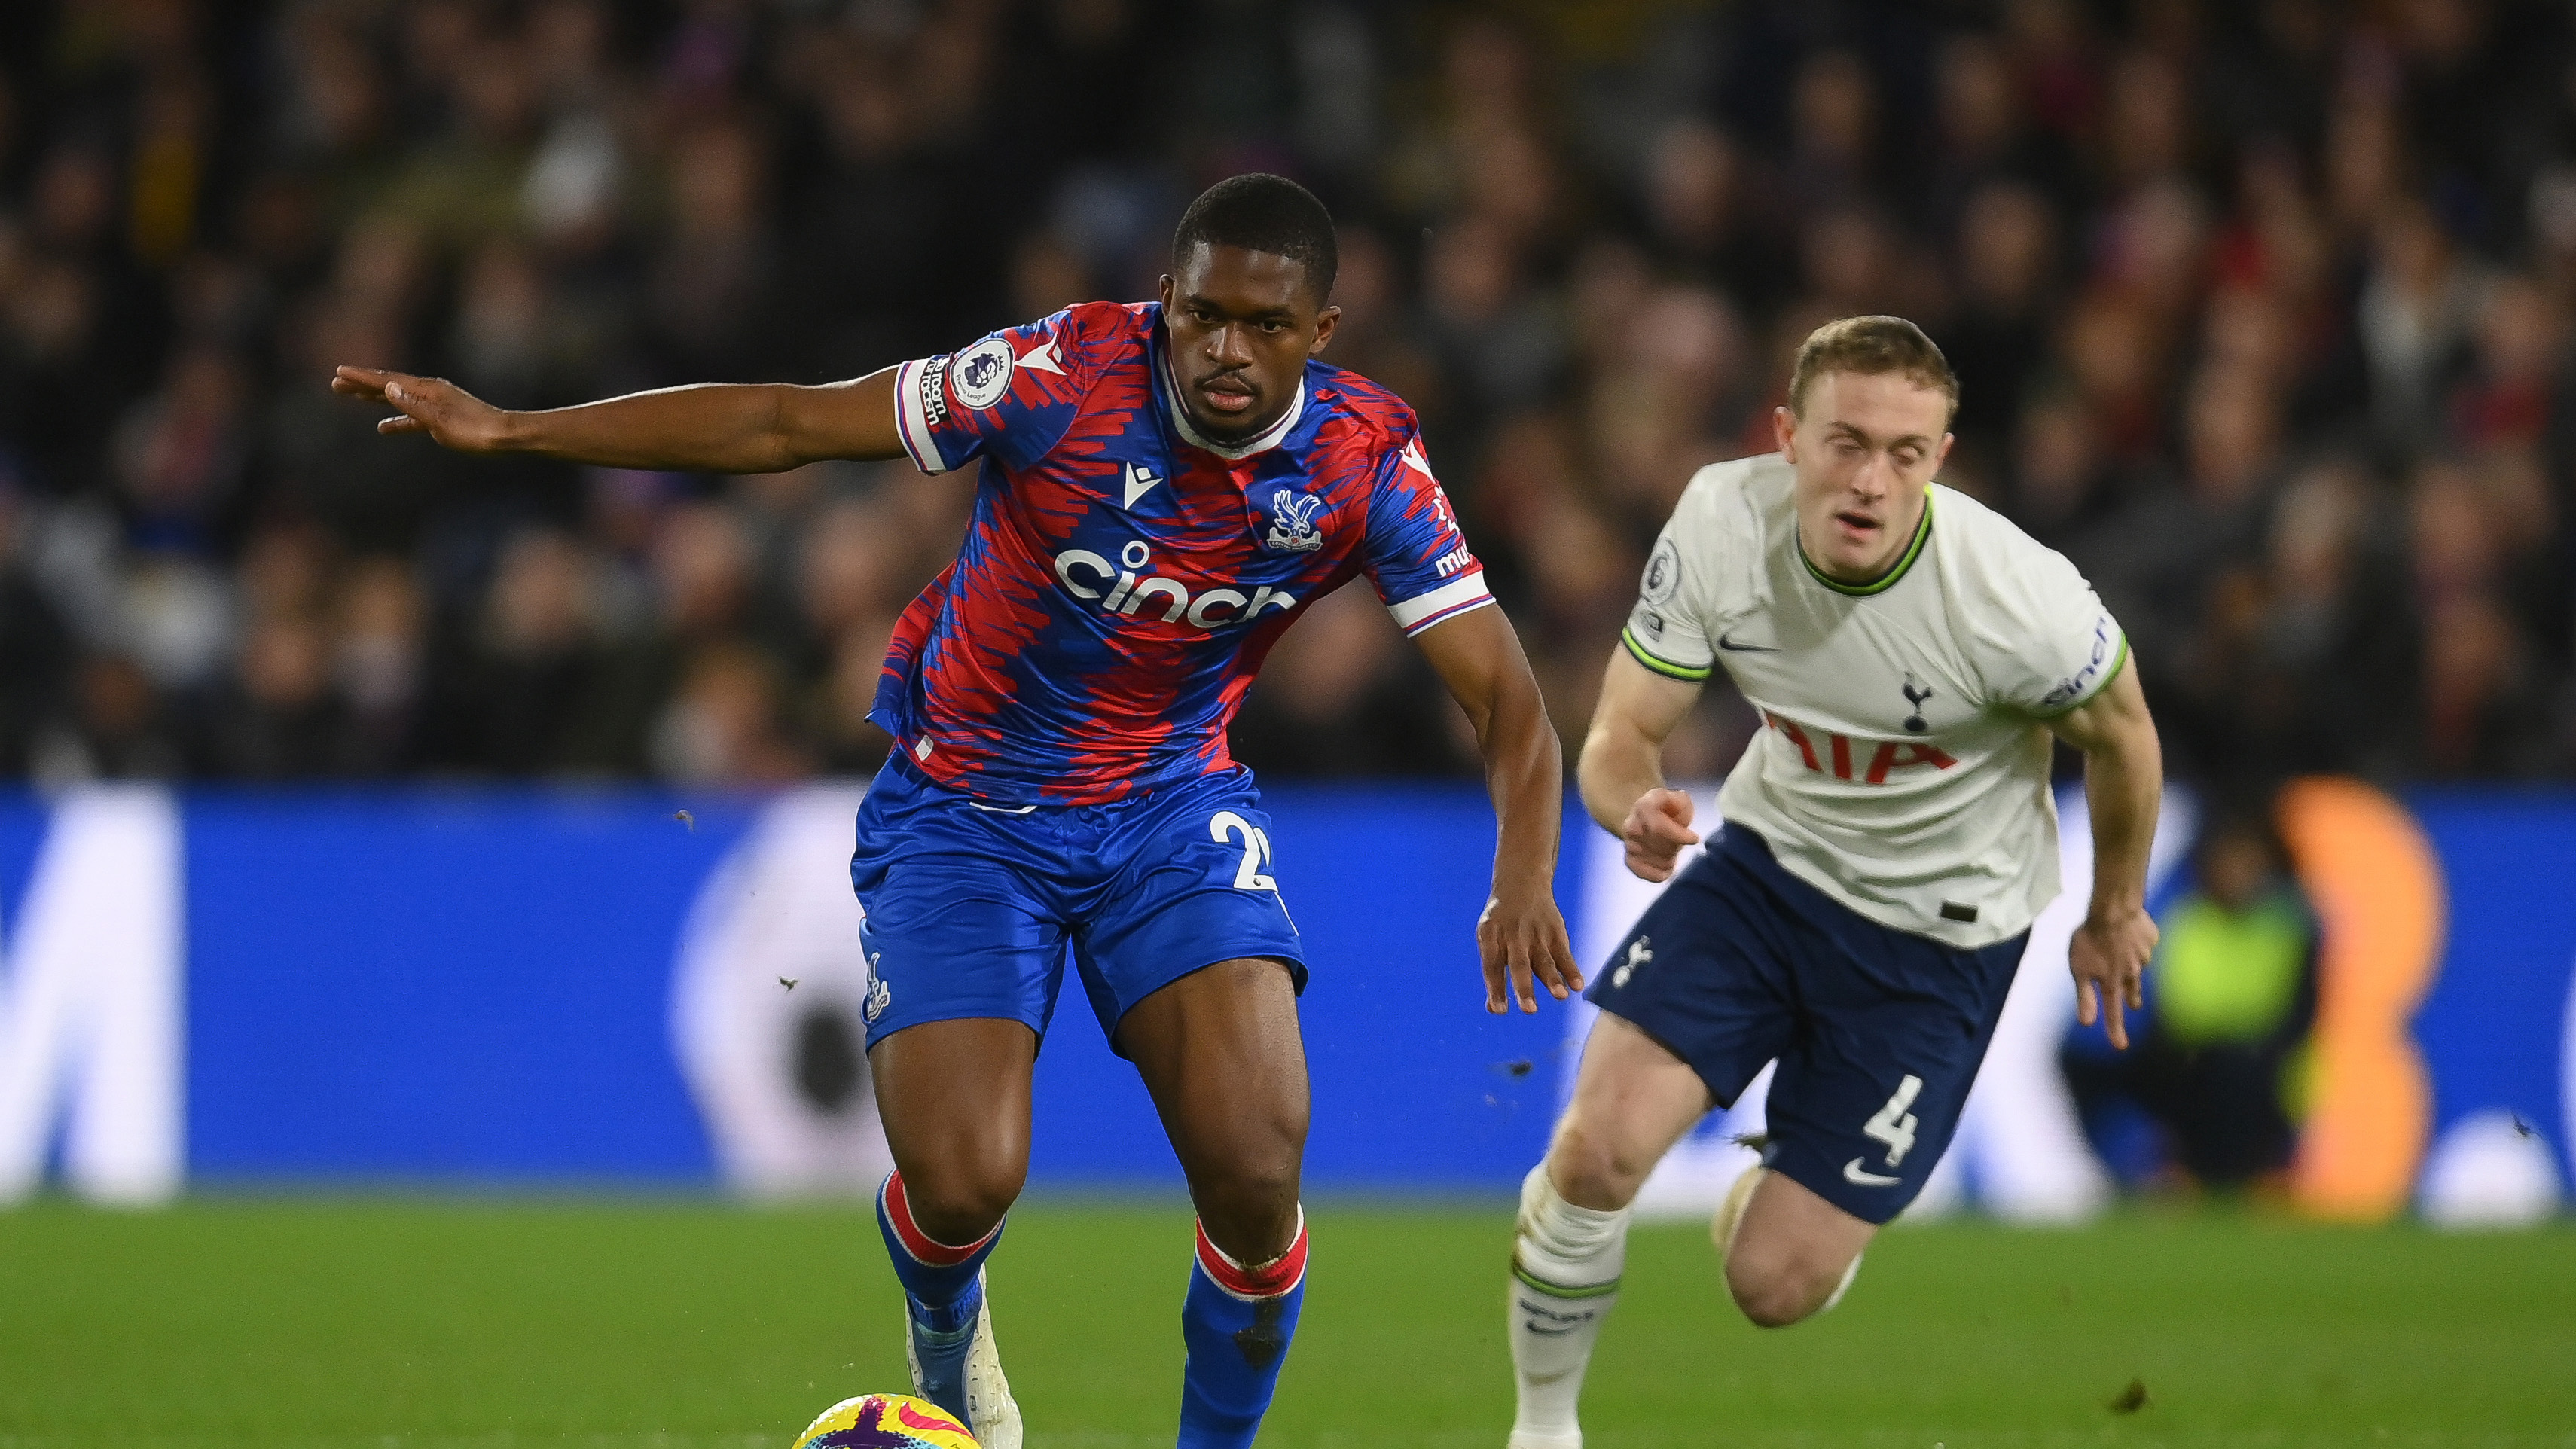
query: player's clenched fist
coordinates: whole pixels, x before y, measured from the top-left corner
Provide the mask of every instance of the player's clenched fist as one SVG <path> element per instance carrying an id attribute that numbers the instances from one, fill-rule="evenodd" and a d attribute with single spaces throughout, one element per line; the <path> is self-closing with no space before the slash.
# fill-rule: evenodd
<path id="1" fill-rule="evenodd" d="M 332 385 L 335 393 L 381 402 L 400 410 L 400 415 L 378 422 L 381 434 L 425 433 L 442 446 L 469 453 L 491 452 L 503 448 L 505 413 L 444 380 L 383 370 L 343 366 L 336 369 Z"/>
<path id="2" fill-rule="evenodd" d="M 1622 829 L 1627 865 L 1636 876 L 1651 882 L 1662 882 L 1673 873 L 1675 859 L 1684 847 L 1700 842 L 1701 837 L 1689 827 L 1695 810 L 1687 792 L 1661 787 L 1642 794 L 1632 806 Z"/>

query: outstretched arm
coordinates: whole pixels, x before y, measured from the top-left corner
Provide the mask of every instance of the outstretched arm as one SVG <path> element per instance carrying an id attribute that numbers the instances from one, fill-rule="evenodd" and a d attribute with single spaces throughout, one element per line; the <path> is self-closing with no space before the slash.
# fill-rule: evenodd
<path id="1" fill-rule="evenodd" d="M 1475 727 L 1500 828 L 1491 897 L 1477 924 L 1489 1013 L 1506 1011 L 1506 989 L 1523 1012 L 1536 1012 L 1533 978 L 1560 1001 L 1584 984 L 1551 888 L 1561 828 L 1562 765 L 1560 745 L 1517 635 L 1498 607 L 1482 607 L 1434 626 L 1414 637 Z"/>
<path id="2" fill-rule="evenodd" d="M 2084 704 L 2047 722 L 2057 736 L 2082 752 L 2096 868 L 2088 913 L 2069 941 L 2069 965 L 2077 985 L 2079 1023 L 2091 1027 L 2099 1018 L 2113 1046 L 2125 1050 L 2129 1042 L 2123 1010 L 2143 1005 L 2142 977 L 2161 933 L 2145 909 L 2146 875 L 2162 791 L 2160 743 L 2131 659 L 2123 662 L 2121 672 Z"/>
<path id="3" fill-rule="evenodd" d="M 523 412 L 498 409 L 443 380 L 344 365 L 335 371 L 334 392 L 394 406 L 401 414 L 377 424 L 384 434 L 422 433 L 448 448 L 470 453 L 519 452 L 602 466 L 740 474 L 781 471 L 826 458 L 877 460 L 902 456 L 893 397 L 896 370 L 890 367 L 852 381 L 810 387 L 779 384 L 706 384 L 671 388 L 547 411 Z"/>
<path id="4" fill-rule="evenodd" d="M 1688 794 L 1665 786 L 1661 760 L 1664 743 L 1699 695 L 1701 684 L 1667 677 L 1641 666 L 1624 646 L 1613 649 L 1579 764 L 1579 779 L 1587 810 L 1599 825 L 1623 838 L 1629 869 L 1644 880 L 1661 882 L 1671 875 L 1680 849 L 1701 839 L 1690 827 L 1694 807 Z"/>

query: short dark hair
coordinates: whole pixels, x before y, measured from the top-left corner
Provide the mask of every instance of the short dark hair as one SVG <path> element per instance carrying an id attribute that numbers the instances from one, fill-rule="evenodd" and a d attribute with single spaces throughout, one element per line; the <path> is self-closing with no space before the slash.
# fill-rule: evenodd
<path id="1" fill-rule="evenodd" d="M 1199 195 L 1184 212 L 1172 240 L 1175 270 L 1196 245 L 1231 246 L 1283 256 L 1299 264 L 1320 305 L 1330 297 L 1337 270 L 1337 240 L 1331 216 L 1321 202 L 1297 182 L 1269 173 L 1246 173 L 1218 182 Z"/>
<path id="2" fill-rule="evenodd" d="M 1945 393 L 1954 416 L 1959 402 L 1959 382 L 1939 348 L 1911 321 L 1891 315 L 1846 317 L 1820 326 L 1804 341 L 1796 356 L 1788 397 L 1791 414 L 1802 417 L 1805 398 L 1814 379 L 1824 373 L 1899 374 L 1917 385 Z"/>

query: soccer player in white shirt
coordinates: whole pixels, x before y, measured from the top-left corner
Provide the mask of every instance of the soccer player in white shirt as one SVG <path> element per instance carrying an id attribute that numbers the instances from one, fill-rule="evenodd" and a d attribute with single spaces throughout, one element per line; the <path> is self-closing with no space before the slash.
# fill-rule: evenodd
<path id="1" fill-rule="evenodd" d="M 1948 1143 L 2038 911 L 2058 893 L 2056 819 L 2049 784 L 2052 734 L 2083 753 L 2096 867 L 2089 911 L 2069 948 L 2080 1017 L 2120 1046 L 2158 930 L 2144 909 L 2145 870 L 2161 785 L 2160 747 L 2119 628 L 2072 565 L 1975 500 L 1933 482 L 1948 449 L 1958 385 L 1931 339 L 1903 318 L 1858 316 L 1824 325 L 1804 342 L 1775 429 L 1779 453 L 1704 467 L 1692 480 L 1650 558 L 1634 613 L 1611 660 L 1580 763 L 1581 790 L 1593 819 L 1622 838 L 1631 871 L 1663 882 L 1695 834 L 1691 798 L 1664 785 L 1660 750 L 1720 663 L 1764 720 L 1718 797 L 1723 827 L 1639 921 L 1586 993 L 1600 1007 L 1570 1107 L 1522 1192 L 1508 1318 L 1520 1399 L 1511 1449 L 1575 1449 L 1581 1375 L 1621 1274 L 1629 1206 L 1652 1167 L 1711 1107 L 1726 1106 L 1775 1058 L 1764 1163 L 1739 1182 L 1712 1226 L 1734 1301 L 1755 1324 L 1785 1327 L 1833 1305 L 1877 1230 L 1915 1197 Z"/>

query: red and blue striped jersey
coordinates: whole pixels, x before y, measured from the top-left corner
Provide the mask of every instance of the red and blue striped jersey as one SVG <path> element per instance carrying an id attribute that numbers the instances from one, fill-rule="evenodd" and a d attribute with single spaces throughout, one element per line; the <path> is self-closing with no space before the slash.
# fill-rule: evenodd
<path id="1" fill-rule="evenodd" d="M 1354 374 L 1311 360 L 1287 415 L 1249 444 L 1221 448 L 1198 435 L 1172 390 L 1159 305 L 1084 304 L 899 369 L 895 404 L 904 447 L 926 473 L 984 460 L 970 526 L 957 559 L 907 607 L 896 628 L 870 715 L 931 779 L 999 804 L 1099 804 L 1232 766 L 1226 731 L 1268 649 L 1307 605 L 1364 572 L 1408 636 L 1492 601 L 1481 571 L 1422 452 L 1415 415 L 1393 394 Z"/>

